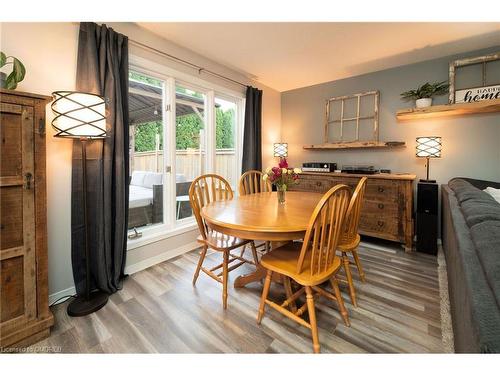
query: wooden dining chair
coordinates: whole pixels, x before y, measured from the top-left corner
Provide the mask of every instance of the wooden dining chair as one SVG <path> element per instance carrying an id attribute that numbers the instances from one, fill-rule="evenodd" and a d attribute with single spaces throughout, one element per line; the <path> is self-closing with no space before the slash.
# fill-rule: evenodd
<path id="1" fill-rule="evenodd" d="M 359 275 L 362 282 L 365 282 L 365 276 L 357 251 L 358 246 L 360 242 L 360 236 L 358 232 L 361 211 L 366 187 L 367 177 L 362 177 L 358 183 L 351 198 L 347 212 L 346 217 L 344 230 L 341 236 L 338 247 L 341 254 L 344 271 L 346 276 L 351 302 L 356 308 L 357 306 L 356 294 L 351 271 L 350 265 L 355 264 L 358 270 Z M 355 263 L 351 263 L 348 254 L 351 253 Z"/>
<path id="2" fill-rule="evenodd" d="M 342 233 L 344 220 L 350 197 L 350 189 L 345 185 L 337 185 L 329 190 L 318 203 L 310 219 L 303 243 L 290 243 L 274 250 L 263 256 L 260 264 L 267 269 L 267 273 L 261 298 L 257 320 L 260 325 L 264 313 L 266 304 L 298 323 L 312 330 L 313 351 L 317 354 L 320 350 L 314 299 L 316 294 L 324 296 L 337 302 L 341 314 L 346 325 L 350 325 L 349 318 L 335 276 L 341 266 L 340 258 L 335 255 L 339 240 Z M 267 299 L 273 274 L 277 273 L 283 276 L 285 285 L 286 299 L 283 303 L 279 304 Z M 295 302 L 305 291 L 306 297 L 306 303 L 297 309 L 292 307 Z M 334 294 L 322 289 L 319 285 L 329 280 Z M 290 278 L 301 286 L 294 294 L 290 287 Z M 309 322 L 300 317 L 307 309 L 309 316 Z"/>
<path id="3" fill-rule="evenodd" d="M 263 172 L 256 170 L 250 170 L 244 173 L 243 173 L 239 180 L 238 188 L 240 196 L 258 193 L 265 192 L 272 192 L 272 184 L 268 181 L 262 180 Z M 266 241 L 256 246 L 256 247 L 261 254 L 269 251 L 270 247 L 270 241 Z"/>
<path id="4" fill-rule="evenodd" d="M 242 175 L 239 180 L 239 192 L 240 196 L 245 195 L 258 193 L 263 192 L 272 192 L 272 186 L 270 182 L 262 180 L 263 172 L 256 170 L 249 170 Z"/>
<path id="5" fill-rule="evenodd" d="M 201 209 L 208 204 L 217 201 L 233 199 L 233 192 L 228 182 L 222 177 L 215 174 L 206 174 L 195 179 L 191 184 L 189 191 L 189 197 L 192 209 L 198 225 L 200 233 L 197 241 L 203 245 L 193 279 L 193 284 L 195 286 L 200 270 L 223 285 L 223 308 L 227 309 L 227 302 L 228 294 L 227 289 L 229 272 L 248 262 L 256 266 L 258 263 L 257 252 L 253 241 L 238 238 L 217 232 L 208 227 L 201 215 Z M 209 269 L 203 267 L 203 263 L 207 254 L 209 248 L 223 253 L 223 262 Z M 251 246 L 253 261 L 244 258 L 245 247 L 248 243 Z M 242 248 L 240 254 L 236 255 L 230 252 L 238 248 Z M 215 271 L 222 269 L 223 270 L 216 274 Z M 239 263 L 230 264 L 236 261 Z"/>

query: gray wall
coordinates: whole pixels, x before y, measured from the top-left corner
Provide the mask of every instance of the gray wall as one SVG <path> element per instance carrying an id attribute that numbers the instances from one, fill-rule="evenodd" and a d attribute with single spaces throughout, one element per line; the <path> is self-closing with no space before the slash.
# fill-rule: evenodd
<path id="1" fill-rule="evenodd" d="M 419 120 L 397 123 L 395 115 L 397 110 L 414 105 L 400 100 L 400 93 L 426 82 L 442 81 L 448 79 L 448 65 L 451 60 L 469 56 L 476 56 L 500 50 L 499 47 L 404 66 L 293 90 L 282 93 L 282 140 L 289 143 L 289 159 L 292 165 L 298 165 L 306 161 L 324 161 L 335 162 L 339 165 L 348 164 L 370 164 L 380 168 L 388 168 L 397 173 L 406 172 L 415 174 L 420 178 L 425 178 L 425 160 L 415 158 L 415 140 L 417 136 L 435 135 L 442 136 L 443 140 L 442 158 L 431 160 L 431 176 L 441 184 L 456 176 L 465 176 L 481 179 L 500 181 L 500 113 Z M 301 149 L 303 145 L 323 143 L 324 106 L 325 99 L 336 96 L 352 94 L 370 90 L 380 90 L 380 140 L 406 141 L 407 147 L 399 150 L 323 151 L 309 151 Z M 446 104 L 447 96 L 435 98 L 434 104 Z M 493 74 L 500 75 L 500 66 L 496 64 Z M 470 77 L 474 72 L 464 72 L 463 77 Z"/>

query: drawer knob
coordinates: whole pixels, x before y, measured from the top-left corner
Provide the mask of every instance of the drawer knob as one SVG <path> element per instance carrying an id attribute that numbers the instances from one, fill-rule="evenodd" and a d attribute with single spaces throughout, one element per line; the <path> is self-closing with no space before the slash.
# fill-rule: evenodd
<path id="1" fill-rule="evenodd" d="M 377 224 L 379 227 L 383 227 L 384 226 L 384 222 L 382 221 L 378 221 Z"/>
<path id="2" fill-rule="evenodd" d="M 384 208 L 384 204 L 380 203 L 379 202 L 378 207 L 379 209 L 383 209 Z"/>
<path id="3" fill-rule="evenodd" d="M 384 188 L 380 186 L 378 188 L 378 192 L 382 193 L 383 191 L 384 193 Z"/>
<path id="4" fill-rule="evenodd" d="M 318 187 L 322 185 L 321 181 L 317 181 L 316 184 Z"/>

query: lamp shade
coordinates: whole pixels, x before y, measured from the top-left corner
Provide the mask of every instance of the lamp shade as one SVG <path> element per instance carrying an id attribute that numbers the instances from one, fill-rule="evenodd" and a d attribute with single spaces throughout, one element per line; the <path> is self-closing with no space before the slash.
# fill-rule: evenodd
<path id="1" fill-rule="evenodd" d="M 57 91 L 52 94 L 54 99 L 52 103 L 51 108 L 55 115 L 52 121 L 52 127 L 58 132 L 54 135 L 58 137 L 81 138 L 106 138 L 106 126 L 105 103 L 104 98 L 98 95 L 83 92 L 65 91 Z"/>
<path id="2" fill-rule="evenodd" d="M 442 145 L 442 141 L 441 137 L 435 136 L 429 136 L 427 137 L 417 137 L 416 140 L 417 143 L 416 148 L 416 157 L 435 158 L 440 158 L 441 156 Z"/>
<path id="3" fill-rule="evenodd" d="M 287 157 L 288 155 L 288 144 L 286 143 L 274 143 L 274 157 Z"/>

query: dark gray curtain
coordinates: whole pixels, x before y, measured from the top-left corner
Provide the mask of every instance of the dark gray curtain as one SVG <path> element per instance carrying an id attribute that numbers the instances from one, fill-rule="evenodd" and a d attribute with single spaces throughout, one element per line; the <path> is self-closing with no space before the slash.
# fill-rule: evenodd
<path id="1" fill-rule="evenodd" d="M 87 142 L 87 198 L 89 243 L 91 258 L 91 275 L 92 291 L 96 288 L 111 294 L 121 288 L 121 280 L 124 275 L 127 242 L 129 159 L 128 64 L 128 38 L 103 25 L 99 26 L 94 23 L 80 23 L 76 84 L 77 90 L 101 95 L 107 99 L 107 138 L 103 140 L 95 140 Z M 72 256 L 73 272 L 77 293 L 82 293 L 85 289 L 85 224 L 83 218 L 83 201 L 81 155 L 81 143 L 76 139 L 73 144 L 72 183 Z"/>
<path id="2" fill-rule="evenodd" d="M 246 92 L 246 98 L 243 145 L 242 173 L 243 173 L 249 170 L 262 170 L 262 90 L 248 86 Z"/>

